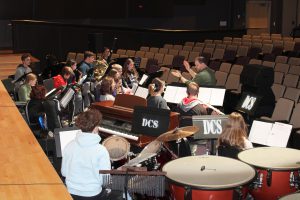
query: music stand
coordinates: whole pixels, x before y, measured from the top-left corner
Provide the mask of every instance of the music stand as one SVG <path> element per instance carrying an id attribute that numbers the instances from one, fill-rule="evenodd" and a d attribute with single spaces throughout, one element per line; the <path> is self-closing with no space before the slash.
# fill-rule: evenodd
<path id="1" fill-rule="evenodd" d="M 56 154 L 57 157 L 62 157 L 62 154 L 63 150 L 67 144 L 71 141 L 76 138 L 77 132 L 81 129 L 79 129 L 76 127 L 68 127 L 64 128 L 58 128 L 54 129 L 54 135 Z"/>

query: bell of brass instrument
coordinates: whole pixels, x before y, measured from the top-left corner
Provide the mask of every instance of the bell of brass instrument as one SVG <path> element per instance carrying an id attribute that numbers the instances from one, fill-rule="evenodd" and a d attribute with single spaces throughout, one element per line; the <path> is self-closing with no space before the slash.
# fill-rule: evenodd
<path id="1" fill-rule="evenodd" d="M 96 60 L 96 62 L 95 60 L 93 64 L 94 66 L 94 76 L 95 80 L 99 82 L 101 79 L 105 74 L 108 68 L 108 64 L 104 61 L 100 60 Z"/>

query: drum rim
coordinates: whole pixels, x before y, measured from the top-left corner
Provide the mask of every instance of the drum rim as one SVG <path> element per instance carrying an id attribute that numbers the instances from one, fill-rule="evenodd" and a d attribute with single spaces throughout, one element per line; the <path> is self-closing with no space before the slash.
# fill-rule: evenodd
<path id="1" fill-rule="evenodd" d="M 165 176 L 167 181 L 174 183 L 178 186 L 187 187 L 191 187 L 189 188 L 194 189 L 208 191 L 215 191 L 230 190 L 235 189 L 242 186 L 249 185 L 257 178 L 258 174 L 256 168 L 246 163 L 243 164 L 246 164 L 251 168 L 254 170 L 254 177 L 249 180 L 246 182 L 240 185 L 236 186 L 222 187 L 216 188 L 200 186 L 186 185 L 188 184 L 181 183 L 177 181 L 173 180 L 167 176 L 167 173 Z M 168 162 L 165 165 L 172 161 L 172 160 Z M 228 158 L 231 159 L 233 158 Z M 235 160 L 237 159 L 232 159 Z M 227 158 L 226 156 L 225 158 Z M 238 159 L 237 161 L 239 161 Z"/>
<path id="2" fill-rule="evenodd" d="M 295 171 L 300 169 L 300 166 L 298 167 L 289 168 L 285 167 L 286 168 L 270 167 L 265 167 L 256 165 L 252 163 L 246 162 L 248 161 L 242 160 L 239 156 L 240 154 L 244 152 L 253 150 L 255 148 L 251 149 L 253 148 L 249 149 L 243 151 L 238 154 L 238 160 L 247 164 L 255 168 L 256 169 L 265 170 L 280 171 L 284 172 L 289 171 Z M 290 149 L 292 148 L 279 147 L 275 147 L 278 148 Z M 271 147 L 255 147 L 258 148 L 273 148 Z M 295 148 L 294 150 L 296 150 Z"/>

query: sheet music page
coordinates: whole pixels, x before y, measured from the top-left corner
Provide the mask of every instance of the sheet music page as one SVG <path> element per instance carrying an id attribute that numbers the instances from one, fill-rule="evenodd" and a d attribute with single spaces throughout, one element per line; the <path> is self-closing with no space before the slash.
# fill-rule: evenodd
<path id="1" fill-rule="evenodd" d="M 131 91 L 134 95 L 138 87 L 138 84 L 137 83 L 133 83 L 132 86 L 132 90 Z"/>
<path id="2" fill-rule="evenodd" d="M 266 145 L 267 143 L 268 138 L 270 134 L 273 124 L 273 123 L 258 121 L 254 120 L 254 121 L 251 128 L 249 136 L 249 140 L 254 143 Z"/>
<path id="3" fill-rule="evenodd" d="M 214 106 L 223 106 L 224 97 L 225 95 L 226 89 L 220 88 L 212 88 L 211 93 L 210 101 L 209 103 Z"/>
<path id="4" fill-rule="evenodd" d="M 74 140 L 78 132 L 78 130 L 73 130 L 71 131 L 65 131 L 59 132 L 60 142 L 62 156 L 63 154 L 64 148 L 65 148 L 67 144 L 71 142 L 73 140 Z"/>
<path id="5" fill-rule="evenodd" d="M 143 85 L 148 78 L 148 75 L 144 74 L 143 75 L 139 83 L 139 85 Z"/>
<path id="6" fill-rule="evenodd" d="M 200 87 L 199 90 L 198 99 L 205 103 L 209 103 L 210 101 L 211 94 L 212 88 Z"/>
<path id="7" fill-rule="evenodd" d="M 71 100 L 73 96 L 75 93 L 73 89 L 69 88 L 65 95 L 63 97 L 60 101 L 61 106 L 64 108 L 66 107 Z"/>
<path id="8" fill-rule="evenodd" d="M 292 129 L 292 125 L 288 124 L 281 123 L 277 122 L 276 121 L 272 128 L 271 132 L 268 138 L 267 143 L 268 146 L 279 147 L 286 147 L 287 145 L 288 140 L 290 136 Z"/>
<path id="9" fill-rule="evenodd" d="M 146 99 L 148 95 L 148 89 L 147 88 L 139 87 L 138 87 L 135 93 L 135 96 L 138 96 Z"/>
<path id="10" fill-rule="evenodd" d="M 177 91 L 174 97 L 174 103 L 178 104 L 179 103 L 181 102 L 183 98 L 187 97 L 187 88 L 185 87 L 177 87 Z"/>
<path id="11" fill-rule="evenodd" d="M 83 85 L 82 84 L 85 80 L 87 77 L 87 75 L 84 75 L 80 80 L 78 83 L 79 85 Z"/>
<path id="12" fill-rule="evenodd" d="M 163 97 L 167 102 L 171 103 L 175 103 L 174 100 L 175 96 L 177 92 L 178 87 L 172 86 L 167 86 L 165 91 L 164 93 L 164 97 Z"/>

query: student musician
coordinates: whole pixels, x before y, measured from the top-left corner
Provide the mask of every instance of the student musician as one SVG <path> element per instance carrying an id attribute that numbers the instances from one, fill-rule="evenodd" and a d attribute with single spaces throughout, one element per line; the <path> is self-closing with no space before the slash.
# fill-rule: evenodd
<path id="1" fill-rule="evenodd" d="M 69 83 L 74 82 L 78 82 L 82 77 L 82 72 L 80 72 L 77 68 L 77 64 L 75 60 L 73 59 L 71 59 L 66 62 L 66 66 L 71 67 L 72 71 L 73 69 L 74 75 L 70 80 Z"/>
<path id="2" fill-rule="evenodd" d="M 113 95 L 116 85 L 113 78 L 108 76 L 107 76 L 105 77 L 104 77 L 101 83 L 99 88 L 99 92 L 100 96 L 96 98 L 96 101 L 114 101 L 115 99 L 115 97 Z"/>
<path id="3" fill-rule="evenodd" d="M 247 131 L 247 126 L 241 114 L 237 113 L 238 112 L 234 112 L 230 114 L 225 128 L 221 134 L 218 139 L 217 145 L 218 151 L 218 155 L 221 156 L 229 157 L 233 158 L 237 158 L 237 154 L 241 151 L 246 149 L 253 148 L 253 147 L 252 143 L 248 140 Z"/>
<path id="4" fill-rule="evenodd" d="M 99 170 L 110 170 L 111 166 L 109 154 L 106 148 L 100 144 L 101 138 L 98 133 L 98 127 L 102 119 L 101 113 L 98 110 L 92 109 L 79 114 L 75 122 L 76 127 L 82 129 L 77 134 L 75 139 L 68 144 L 63 151 L 61 173 L 65 178 L 66 185 L 69 192 L 72 196 L 74 200 L 102 200 L 107 199 L 106 192 L 102 187 L 102 176 L 99 172 Z"/>
<path id="5" fill-rule="evenodd" d="M 122 76 L 125 82 L 123 86 L 127 88 L 132 88 L 133 84 L 136 83 L 137 85 L 138 81 L 139 75 L 135 67 L 134 62 L 133 60 L 129 58 L 129 59 L 126 60 L 123 67 L 123 74 Z"/>
<path id="6" fill-rule="evenodd" d="M 57 75 L 58 76 L 53 77 L 54 84 L 54 88 L 57 88 L 67 86 L 68 82 L 72 75 L 73 77 L 74 75 L 74 73 L 71 67 L 70 67 L 67 66 L 62 69 L 61 74 Z M 73 83 L 75 83 L 74 80 Z"/>
<path id="7" fill-rule="evenodd" d="M 116 96 L 118 94 L 124 94 L 126 90 L 127 89 L 122 86 L 122 81 L 121 76 L 116 69 L 111 69 L 108 74 L 108 76 L 113 78 L 114 79 L 115 87 L 113 94 L 113 96 Z"/>
<path id="8" fill-rule="evenodd" d="M 94 74 L 90 71 L 93 69 L 93 63 L 95 59 L 95 55 L 94 53 L 89 51 L 85 51 L 84 54 L 84 59 L 82 63 L 81 63 L 79 67 L 79 71 L 81 71 L 83 76 L 86 75 L 94 76 L 92 75 Z"/>
<path id="9" fill-rule="evenodd" d="M 148 88 L 150 96 L 147 99 L 147 105 L 148 107 L 152 107 L 162 109 L 170 109 L 167 104 L 166 100 L 161 97 L 163 96 L 161 96 L 164 91 L 165 86 L 165 82 L 159 79 L 160 78 L 154 78 L 151 84 L 149 84 Z"/>
<path id="10" fill-rule="evenodd" d="M 30 95 L 30 99 L 27 107 L 29 119 L 31 123 L 38 123 L 38 118 L 45 112 L 43 106 L 43 102 L 45 101 L 46 89 L 43 85 L 37 85 L 32 87 Z"/>
<path id="11" fill-rule="evenodd" d="M 196 57 L 195 60 L 195 71 L 191 68 L 190 64 L 186 61 L 183 62 L 183 64 L 185 68 L 189 73 L 192 77 L 192 80 L 190 81 L 183 77 L 179 71 L 176 71 L 172 72 L 174 76 L 179 77 L 181 81 L 182 82 L 188 84 L 191 82 L 194 82 L 198 84 L 198 86 L 214 86 L 216 85 L 216 81 L 215 74 L 214 70 L 210 69 L 205 63 L 205 58 L 203 57 Z"/>
<path id="12" fill-rule="evenodd" d="M 23 101 L 25 102 L 29 100 L 30 100 L 30 94 L 33 86 L 35 86 L 37 82 L 37 76 L 35 75 L 36 74 L 30 73 L 26 75 L 25 83 L 22 85 L 20 87 L 18 91 L 18 97 L 19 101 Z"/>
<path id="13" fill-rule="evenodd" d="M 109 59 L 110 59 L 111 52 L 109 48 L 108 47 L 104 47 L 102 52 L 101 59 L 102 57 L 101 61 L 102 61 L 108 65 L 109 65 L 110 61 Z"/>
<path id="14" fill-rule="evenodd" d="M 32 72 L 32 69 L 30 68 L 31 60 L 30 54 L 23 54 L 21 57 L 22 64 L 18 65 L 16 69 L 16 71 L 14 77 L 14 81 L 16 81 L 26 74 Z M 22 82 L 24 81 L 20 80 L 14 84 L 16 89 L 15 91 L 18 91 L 19 87 L 24 83 Z"/>

